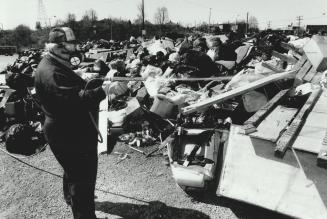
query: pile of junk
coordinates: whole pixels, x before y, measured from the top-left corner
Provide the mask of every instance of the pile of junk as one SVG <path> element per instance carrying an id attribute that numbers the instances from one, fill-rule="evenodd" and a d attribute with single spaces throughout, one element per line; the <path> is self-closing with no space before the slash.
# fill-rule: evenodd
<path id="1" fill-rule="evenodd" d="M 44 116 L 35 98 L 35 93 L 33 88 L 34 84 L 33 74 L 42 58 L 44 51 L 36 49 L 29 49 L 31 50 L 22 51 L 13 64 L 6 67 L 0 74 L 2 77 L 2 83 L 0 86 L 0 94 L 1 98 L 0 105 L 0 135 L 1 141 L 5 143 L 6 150 L 11 153 L 20 154 L 27 156 L 35 155 L 33 154 L 44 149 L 46 144 L 46 141 L 43 134 L 42 125 L 44 118 Z"/>
<path id="2" fill-rule="evenodd" d="M 224 35 L 219 36 L 207 35 L 194 35 L 174 41 L 166 37 L 158 38 L 145 42 L 126 53 L 126 57 L 120 57 L 109 62 L 104 65 L 109 72 L 98 70 L 111 80 L 111 94 L 108 98 L 108 107 L 106 117 L 108 121 L 108 133 L 107 152 L 110 153 L 118 141 L 123 142 L 130 147 L 144 154 L 142 147 L 158 144 L 157 148 L 145 156 L 151 156 L 154 152 L 166 148 L 169 162 L 174 178 L 179 186 L 186 190 L 213 188 L 216 182 L 218 168 L 222 163 L 223 149 L 228 140 L 229 131 L 231 124 L 241 125 L 251 117 L 281 91 L 302 84 L 294 79 L 299 69 L 299 63 L 304 53 L 303 47 L 311 38 L 292 38 L 279 34 L 265 32 L 243 39 L 228 38 Z M 285 104 L 297 106 L 302 105 L 306 96 L 298 91 L 285 100 Z M 102 77 L 84 70 L 83 77 L 90 81 L 94 77 Z M 92 67 L 99 66 L 99 60 Z"/>
<path id="3" fill-rule="evenodd" d="M 164 37 L 138 43 L 134 39 L 128 44 L 135 43 L 118 55 L 110 59 L 99 56 L 97 60 L 90 62 L 81 62 L 74 71 L 87 81 L 105 77 L 112 81 L 110 88 L 111 94 L 107 99 L 106 117 L 108 121 L 107 137 L 107 152 L 111 153 L 118 140 L 142 152 L 142 147 L 158 144 L 156 150 L 145 156 L 150 156 L 156 151 L 166 148 L 169 161 L 173 176 L 179 186 L 186 190 L 194 188 L 201 189 L 210 188 L 217 178 L 217 171 L 223 157 L 223 147 L 228 140 L 230 124 L 241 125 L 271 100 L 279 91 L 302 85 L 293 76 L 299 71 L 299 63 L 304 54 L 303 47 L 311 38 L 297 38 L 269 32 L 262 32 L 251 37 L 236 39 L 229 34 L 229 38 L 224 35 L 202 35 L 196 34 L 175 40 Z M 34 128 L 32 133 L 41 133 L 43 129 L 38 126 L 43 118 L 33 97 L 30 81 L 33 77 L 33 71 L 37 65 L 40 53 L 33 51 L 29 56 L 20 56 L 14 64 L 5 70 L 7 84 L 12 92 L 9 98 L 7 92 L 3 88 L 1 105 L 1 122 L 3 133 L 15 124 L 20 124 Z M 303 93 L 296 92 L 285 101 L 291 105 L 303 104 Z M 22 106 L 22 114 L 18 116 L 19 102 Z M 15 112 L 10 111 L 11 104 L 15 105 Z M 38 138 L 39 142 L 44 144 L 44 139 Z M 7 135 L 4 134 L 4 140 L 8 142 Z M 100 42 L 109 46 L 110 42 Z M 13 84 L 10 78 L 15 78 Z"/>

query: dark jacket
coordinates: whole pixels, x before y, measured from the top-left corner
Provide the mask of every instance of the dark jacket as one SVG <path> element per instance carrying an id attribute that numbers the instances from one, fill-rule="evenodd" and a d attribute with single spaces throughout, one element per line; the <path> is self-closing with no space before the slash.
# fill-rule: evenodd
<path id="1" fill-rule="evenodd" d="M 89 111 L 95 116 L 97 115 L 99 104 L 105 97 L 105 93 L 101 87 L 93 88 L 95 89 L 84 90 L 86 82 L 72 71 L 70 68 L 62 64 L 52 57 L 48 55 L 46 55 L 39 64 L 35 74 L 35 84 L 36 94 L 44 112 L 46 117 L 44 128 L 46 137 L 50 145 L 57 145 L 54 147 L 67 147 L 68 144 L 73 149 L 79 148 L 79 150 L 90 149 L 89 147 L 95 147 L 97 137 L 97 133 L 89 115 Z"/>

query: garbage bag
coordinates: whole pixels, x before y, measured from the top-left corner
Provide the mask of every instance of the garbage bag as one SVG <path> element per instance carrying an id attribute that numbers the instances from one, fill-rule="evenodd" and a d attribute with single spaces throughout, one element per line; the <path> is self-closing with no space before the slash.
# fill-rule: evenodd
<path id="1" fill-rule="evenodd" d="M 6 148 L 8 152 L 13 153 L 20 154 L 29 155 L 34 153 L 37 147 L 33 144 L 32 137 L 34 131 L 32 127 L 28 125 L 19 123 L 11 126 L 9 128 L 6 132 L 5 137 Z"/>

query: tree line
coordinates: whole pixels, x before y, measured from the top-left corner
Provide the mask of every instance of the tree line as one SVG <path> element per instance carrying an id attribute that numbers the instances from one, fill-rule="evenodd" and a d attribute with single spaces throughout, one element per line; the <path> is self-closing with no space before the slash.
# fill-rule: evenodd
<path id="1" fill-rule="evenodd" d="M 34 48 L 43 48 L 48 38 L 48 34 L 51 28 L 59 26 L 67 26 L 73 29 L 77 39 L 82 42 L 86 41 L 103 39 L 108 40 L 127 40 L 132 36 L 136 37 L 141 36 L 143 27 L 142 22 L 142 15 L 139 15 L 138 18 L 133 21 L 114 18 L 107 18 L 99 20 L 96 11 L 92 9 L 86 11 L 80 20 L 77 20 L 75 14 L 70 13 L 67 15 L 65 20 L 57 20 L 51 27 L 47 26 L 43 27 L 40 23 L 36 23 L 35 30 L 32 29 L 25 25 L 19 25 L 12 30 L 4 30 L 0 32 L 0 45 L 9 45 L 16 46 L 20 50 L 33 47 Z M 163 7 L 164 8 L 159 8 L 155 16 L 155 24 L 145 20 L 144 24 L 144 28 L 146 31 L 146 37 L 150 38 L 157 35 L 163 35 L 172 37 L 172 38 L 181 36 L 189 31 L 189 28 L 186 28 L 176 23 L 171 22 L 168 18 L 168 13 L 167 9 Z"/>
<path id="2" fill-rule="evenodd" d="M 107 18 L 99 20 L 96 12 L 93 8 L 86 11 L 80 20 L 77 20 L 75 14 L 69 13 L 64 20 L 58 20 L 51 26 L 48 24 L 42 27 L 41 23 L 36 23 L 35 30 L 32 29 L 25 25 L 20 25 L 12 30 L 4 30 L 0 32 L 0 46 L 5 45 L 16 46 L 20 50 L 31 48 L 43 48 L 48 38 L 48 34 L 51 28 L 58 26 L 67 26 L 73 29 L 77 39 L 82 42 L 101 39 L 108 40 L 127 40 L 132 36 L 136 37 L 141 36 L 143 27 L 146 31 L 146 37 L 150 38 L 154 36 L 166 36 L 175 39 L 190 33 L 195 30 L 203 32 L 209 32 L 217 34 L 221 31 L 218 26 L 212 26 L 208 28 L 208 24 L 204 23 L 195 28 L 185 27 L 177 23 L 172 22 L 169 18 L 168 9 L 165 7 L 158 7 L 153 16 L 154 24 L 145 18 L 144 8 L 142 4 L 138 4 L 138 9 L 139 13 L 134 21 L 112 18 Z M 257 28 L 257 21 L 254 16 L 250 24 L 254 24 L 254 28 Z M 237 23 L 241 23 L 244 21 L 240 21 Z"/>

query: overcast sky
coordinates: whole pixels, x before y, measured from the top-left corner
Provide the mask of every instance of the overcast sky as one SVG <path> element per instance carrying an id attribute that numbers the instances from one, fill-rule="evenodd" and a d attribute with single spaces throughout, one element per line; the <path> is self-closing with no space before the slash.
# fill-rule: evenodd
<path id="1" fill-rule="evenodd" d="M 170 20 L 181 23 L 184 25 L 193 25 L 209 21 L 210 7 L 211 9 L 211 23 L 234 22 L 237 20 L 246 19 L 246 13 L 257 18 L 260 28 L 266 28 L 270 20 L 272 28 L 284 27 L 289 24 L 297 24 L 296 17 L 303 16 L 302 24 L 327 24 L 327 0 L 144 0 L 146 19 L 153 22 L 154 14 L 157 8 L 163 6 L 167 7 Z M 86 10 L 93 8 L 96 11 L 99 19 L 111 17 L 134 20 L 137 16 L 138 12 L 137 6 L 142 0 L 43 0 L 47 17 L 53 25 L 57 19 L 65 20 L 68 13 L 74 13 L 79 21 Z M 0 28 L 9 29 L 15 28 L 18 24 L 24 24 L 34 28 L 38 15 L 38 4 L 39 0 L 0 0 Z"/>

